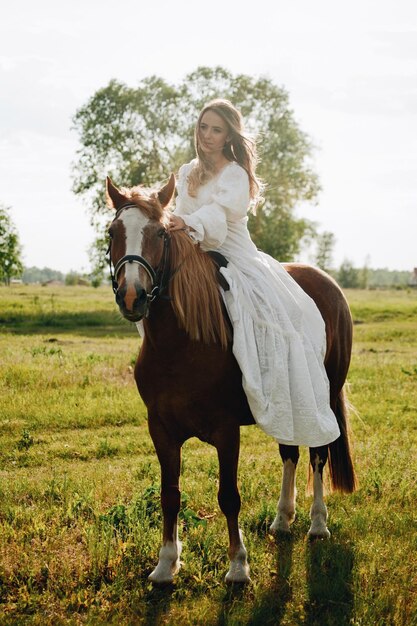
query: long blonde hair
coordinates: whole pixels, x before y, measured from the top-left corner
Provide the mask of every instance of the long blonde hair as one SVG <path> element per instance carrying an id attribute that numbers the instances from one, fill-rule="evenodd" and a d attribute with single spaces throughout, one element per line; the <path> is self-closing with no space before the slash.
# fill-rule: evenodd
<path id="1" fill-rule="evenodd" d="M 204 154 L 200 147 L 199 130 L 203 115 L 208 111 L 212 111 L 220 116 L 226 124 L 230 138 L 223 147 L 223 154 L 228 161 L 235 161 L 247 172 L 249 180 L 249 193 L 254 209 L 261 198 L 262 184 L 256 175 L 256 168 L 258 159 L 255 140 L 245 133 L 242 116 L 239 110 L 229 101 L 225 99 L 215 99 L 204 106 L 199 116 L 195 127 L 194 136 L 195 149 L 198 158 L 188 177 L 188 192 L 190 196 L 195 197 L 199 187 L 213 178 L 216 172 L 212 163 Z"/>

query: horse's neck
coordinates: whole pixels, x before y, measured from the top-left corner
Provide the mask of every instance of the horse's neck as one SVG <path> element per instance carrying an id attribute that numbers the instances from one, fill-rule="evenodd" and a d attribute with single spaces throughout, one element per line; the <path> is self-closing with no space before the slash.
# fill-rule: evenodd
<path id="1" fill-rule="evenodd" d="M 159 300 L 153 303 L 150 309 L 148 318 L 144 319 L 144 328 L 145 336 L 148 342 L 155 347 L 168 348 L 185 340 L 186 337 L 185 332 L 179 329 L 177 320 L 170 302 Z"/>

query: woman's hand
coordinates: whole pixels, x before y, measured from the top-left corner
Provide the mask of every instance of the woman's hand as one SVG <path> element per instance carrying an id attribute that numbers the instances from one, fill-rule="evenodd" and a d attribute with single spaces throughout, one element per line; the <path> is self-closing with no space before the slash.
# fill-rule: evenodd
<path id="1" fill-rule="evenodd" d="M 180 216 L 172 214 L 170 216 L 168 230 L 173 231 L 182 230 L 187 228 L 185 222 Z"/>

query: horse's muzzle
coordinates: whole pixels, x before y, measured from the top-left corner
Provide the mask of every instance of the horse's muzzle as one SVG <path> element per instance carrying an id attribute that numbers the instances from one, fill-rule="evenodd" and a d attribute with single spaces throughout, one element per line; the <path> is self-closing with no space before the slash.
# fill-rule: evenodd
<path id="1" fill-rule="evenodd" d="M 124 286 L 118 288 L 115 295 L 116 302 L 123 317 L 130 322 L 137 322 L 146 317 L 148 310 L 148 298 L 146 290 L 144 288 L 137 286 L 133 294 Z"/>

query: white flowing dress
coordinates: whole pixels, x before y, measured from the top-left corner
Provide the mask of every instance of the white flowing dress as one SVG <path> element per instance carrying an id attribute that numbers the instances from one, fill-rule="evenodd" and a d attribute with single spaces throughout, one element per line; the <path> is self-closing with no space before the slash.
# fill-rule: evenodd
<path id="1" fill-rule="evenodd" d="M 175 214 L 181 216 L 187 226 L 191 227 L 190 235 L 205 250 L 218 250 L 229 260 L 228 267 L 220 269 L 231 288 L 222 294 L 233 326 L 233 351 L 242 372 L 242 383 L 255 421 L 267 433 L 283 444 L 315 447 L 328 444 L 340 435 L 338 424 L 329 404 L 329 383 L 324 366 L 326 344 L 325 325 L 317 306 L 275 259 L 259 251 L 251 239 L 247 226 L 250 201 L 248 175 L 240 165 L 234 162 L 227 164 L 218 175 L 199 188 L 197 197 L 189 196 L 187 177 L 195 161 L 180 167 Z"/>

